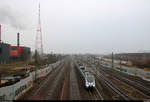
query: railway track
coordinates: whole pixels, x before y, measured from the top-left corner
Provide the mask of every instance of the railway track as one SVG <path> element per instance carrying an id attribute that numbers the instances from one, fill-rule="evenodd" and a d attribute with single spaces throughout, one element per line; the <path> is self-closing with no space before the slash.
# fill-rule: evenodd
<path id="1" fill-rule="evenodd" d="M 101 100 L 104 100 L 103 96 L 101 94 L 97 88 L 95 86 L 95 90 L 97 94 Z"/>
<path id="2" fill-rule="evenodd" d="M 102 96 L 96 87 L 92 90 L 88 90 L 89 95 L 92 100 L 104 100 Z"/>
<path id="3" fill-rule="evenodd" d="M 45 99 L 47 100 L 58 99 L 56 98 L 60 95 L 55 93 L 60 93 L 55 90 L 60 89 L 60 90 L 62 89 L 58 87 L 60 87 L 60 84 L 62 80 L 61 76 L 62 78 L 64 71 L 64 67 L 61 67 L 61 68 L 55 77 L 53 77 L 53 81 L 50 81 L 48 82 L 52 84 L 49 85 L 50 89 L 49 87 L 45 93 L 44 98 Z M 46 85 L 45 87 L 47 87 Z"/>
<path id="4" fill-rule="evenodd" d="M 42 88 L 42 86 L 43 88 L 46 83 L 47 85 L 47 81 L 48 81 L 50 77 L 48 77 L 52 75 L 51 74 L 57 70 L 60 66 L 63 66 L 63 63 L 61 63 L 54 68 L 52 68 L 52 71 L 44 78 L 42 79 L 44 80 L 39 80 L 39 82 L 35 84 L 33 88 L 22 97 L 21 100 L 29 100 L 36 99 L 40 99 L 40 97 L 36 96 L 37 92 L 38 94 Z"/>
<path id="5" fill-rule="evenodd" d="M 147 88 L 138 83 L 131 80 L 126 77 L 121 76 L 121 74 L 114 73 L 114 72 L 102 69 L 100 70 L 103 71 L 108 74 L 112 75 L 114 77 L 118 80 L 130 87 L 134 90 L 138 92 L 142 95 L 146 97 L 148 98 L 146 99 L 150 99 L 150 89 Z"/>
<path id="6" fill-rule="evenodd" d="M 115 98 L 119 99 L 120 100 L 128 100 L 135 99 L 131 96 L 130 96 L 121 89 L 119 88 L 107 78 L 100 73 L 99 70 L 97 73 L 97 71 L 94 67 L 93 65 L 92 68 L 93 66 L 92 70 L 93 68 L 93 73 L 97 76 L 100 81 L 104 82 L 105 86 L 110 89 Z"/>
<path id="7" fill-rule="evenodd" d="M 134 76 L 126 75 L 124 74 L 126 73 L 124 73 L 120 75 L 121 72 L 116 71 L 115 70 L 115 74 L 117 72 L 117 76 L 118 75 L 123 78 L 125 79 L 123 80 L 129 81 L 129 82 L 134 84 L 132 85 L 135 85 L 139 87 L 140 89 L 144 90 L 144 94 L 145 92 L 150 98 L 150 82 L 144 80 L 140 78 L 137 79 L 137 76 L 135 79 Z"/>
<path id="8" fill-rule="evenodd" d="M 150 82 L 142 79 L 142 78 L 137 77 L 126 74 L 116 70 L 113 70 L 114 71 L 117 75 L 121 75 L 121 76 L 126 78 L 139 84 L 144 88 L 145 88 L 145 89 L 150 91 Z M 112 70 L 111 68 L 101 65 L 99 65 L 103 68 L 104 70 L 104 68 L 109 70 L 112 71 Z"/>
<path id="9" fill-rule="evenodd" d="M 80 100 L 81 99 L 80 96 L 79 88 L 77 78 L 75 71 L 74 67 L 75 69 L 74 64 L 75 63 L 70 63 L 70 99 L 73 100 Z"/>
<path id="10" fill-rule="evenodd" d="M 70 75 L 70 67 L 68 66 L 63 66 L 66 67 L 66 72 L 64 78 L 62 89 L 61 88 L 61 93 L 60 100 L 65 100 L 69 99 L 69 95 L 70 81 L 69 79 Z"/>
<path id="11" fill-rule="evenodd" d="M 129 95 L 124 92 L 122 91 L 124 90 L 122 90 L 115 85 L 108 79 L 102 75 L 103 74 L 98 73 L 99 78 L 100 78 L 104 81 L 106 85 L 110 87 L 113 91 L 114 95 L 115 93 L 116 95 L 119 99 L 128 100 L 133 99 L 133 97 L 129 96 L 127 96 Z"/>
<path id="12" fill-rule="evenodd" d="M 97 94 L 96 96 L 91 90 L 88 91 L 89 97 L 93 100 L 98 100 Z"/>
<path id="13" fill-rule="evenodd" d="M 115 79 L 115 80 L 119 81 L 132 89 L 139 93 L 147 99 L 150 99 L 150 82 L 144 80 L 140 78 L 134 76 L 128 75 L 124 73 L 114 70 L 111 68 L 106 67 L 106 66 L 101 65 L 100 64 L 101 68 L 99 67 L 100 70 L 98 71 L 103 71 L 103 72 L 113 76 Z"/>
<path id="14" fill-rule="evenodd" d="M 61 68 L 62 66 L 63 68 L 63 63 L 59 65 L 51 72 L 53 73 L 50 74 L 38 85 L 37 86 L 33 91 L 34 92 L 29 93 L 29 96 L 28 94 L 27 98 L 24 99 L 34 100 L 38 100 L 36 99 L 40 100 L 45 99 L 44 96 L 48 96 L 45 94 L 49 91 L 48 90 L 51 85 L 52 78 L 54 77 L 56 73 L 59 73 L 59 71 Z M 49 87 L 47 87 L 48 85 Z"/>

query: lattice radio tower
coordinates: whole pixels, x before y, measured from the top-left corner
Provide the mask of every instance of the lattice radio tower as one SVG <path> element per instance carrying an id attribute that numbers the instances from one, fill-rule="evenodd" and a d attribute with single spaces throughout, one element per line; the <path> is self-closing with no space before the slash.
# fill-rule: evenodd
<path id="1" fill-rule="evenodd" d="M 42 56 L 43 54 L 43 49 L 42 36 L 41 22 L 40 15 L 40 1 L 39 4 L 39 9 L 38 14 L 39 12 L 38 17 L 38 22 L 36 34 L 36 38 L 35 47 L 35 51 L 36 49 L 38 53 L 40 53 L 38 54 Z"/>

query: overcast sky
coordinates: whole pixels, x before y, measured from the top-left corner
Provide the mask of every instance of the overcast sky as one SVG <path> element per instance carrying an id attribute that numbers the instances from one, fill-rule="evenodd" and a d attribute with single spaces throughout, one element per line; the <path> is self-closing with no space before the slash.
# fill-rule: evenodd
<path id="1" fill-rule="evenodd" d="M 105 54 L 113 52 L 131 52 L 150 51 L 150 0 L 41 0 L 41 16 L 44 52 L 50 52 L 52 51 L 56 53 L 92 53 Z M 30 47 L 34 50 L 37 24 L 38 12 L 38 0 L 0 0 L 0 24 L 2 24 L 2 40 L 13 45 L 16 45 L 16 33 L 19 32 L 21 33 L 21 45 Z"/>

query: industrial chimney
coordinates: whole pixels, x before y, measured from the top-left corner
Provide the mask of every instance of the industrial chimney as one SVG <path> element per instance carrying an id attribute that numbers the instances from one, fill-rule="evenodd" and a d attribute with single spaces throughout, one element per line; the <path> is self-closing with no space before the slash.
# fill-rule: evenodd
<path id="1" fill-rule="evenodd" d="M 20 44 L 20 35 L 21 34 L 17 33 L 17 45 L 19 48 Z"/>
<path id="2" fill-rule="evenodd" d="M 0 26 L 0 43 L 1 41 L 1 24 Z"/>

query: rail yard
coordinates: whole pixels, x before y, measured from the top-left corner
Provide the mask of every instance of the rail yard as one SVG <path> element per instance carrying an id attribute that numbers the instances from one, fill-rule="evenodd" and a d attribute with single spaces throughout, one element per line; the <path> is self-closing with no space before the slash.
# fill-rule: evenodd
<path id="1" fill-rule="evenodd" d="M 52 70 L 47 76 L 43 78 L 38 80 L 38 83 L 34 85 L 34 87 L 22 96 L 19 100 L 149 100 L 150 98 L 150 82 L 142 79 L 138 77 L 129 75 L 118 71 L 110 67 L 107 67 L 103 65 L 104 64 L 99 61 L 95 61 L 95 59 L 88 57 L 91 59 L 89 60 L 83 56 L 68 56 L 61 60 L 60 62 L 56 67 L 52 69 Z M 92 88 L 88 89 L 85 85 L 85 80 L 82 80 L 81 74 L 78 69 L 81 64 L 86 67 L 86 70 L 94 76 L 95 80 L 95 86 Z"/>
<path id="2" fill-rule="evenodd" d="M 150 102 L 150 45 L 149 47 L 150 39 L 150 0 L 1 0 L 0 5 L 0 102 L 15 101 L 21 101 L 32 100 L 36 101 L 55 100 L 107 100 L 111 101 L 115 100 L 136 101 Z"/>

